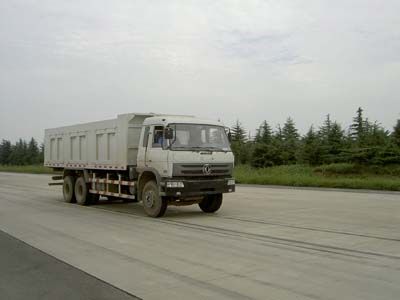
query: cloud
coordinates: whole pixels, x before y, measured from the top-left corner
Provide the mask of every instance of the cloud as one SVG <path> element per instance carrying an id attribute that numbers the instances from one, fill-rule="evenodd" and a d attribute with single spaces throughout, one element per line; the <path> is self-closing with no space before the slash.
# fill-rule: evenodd
<path id="1" fill-rule="evenodd" d="M 398 79 L 400 75 L 400 2 L 395 0 L 314 1 L 286 0 L 160 1 L 51 0 L 35 1 L 0 1 L 0 138 L 35 137 L 41 138 L 44 128 L 111 117 L 129 111 L 157 111 L 180 114 L 196 114 L 203 117 L 220 118 L 229 125 L 239 118 L 252 131 L 265 119 L 275 124 L 284 122 L 287 116 L 292 116 L 303 133 L 312 122 L 317 125 L 328 112 L 345 125 L 349 122 L 358 106 L 363 106 L 371 119 L 380 121 L 388 128 L 392 126 L 400 111 Z M 14 123 L 16 118 L 24 120 L 24 125 Z"/>

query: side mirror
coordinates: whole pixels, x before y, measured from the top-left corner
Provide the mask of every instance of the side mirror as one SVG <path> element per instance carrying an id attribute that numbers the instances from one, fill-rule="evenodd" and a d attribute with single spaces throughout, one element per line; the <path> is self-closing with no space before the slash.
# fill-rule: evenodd
<path id="1" fill-rule="evenodd" d="M 172 128 L 170 127 L 166 127 L 164 131 L 165 140 L 166 139 L 170 140 L 173 139 L 174 133 Z"/>

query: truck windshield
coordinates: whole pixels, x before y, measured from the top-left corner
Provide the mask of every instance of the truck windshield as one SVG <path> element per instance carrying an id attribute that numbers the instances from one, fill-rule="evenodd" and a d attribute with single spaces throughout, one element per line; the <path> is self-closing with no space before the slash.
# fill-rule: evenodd
<path id="1" fill-rule="evenodd" d="M 169 142 L 171 150 L 201 150 L 224 151 L 230 151 L 229 142 L 224 128 L 220 126 L 211 125 L 195 124 L 170 124 L 169 126 L 173 128 L 174 134 L 173 138 Z"/>

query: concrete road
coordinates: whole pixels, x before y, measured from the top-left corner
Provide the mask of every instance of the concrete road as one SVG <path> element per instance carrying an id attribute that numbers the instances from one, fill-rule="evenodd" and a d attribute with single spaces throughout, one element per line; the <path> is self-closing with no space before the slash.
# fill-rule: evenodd
<path id="1" fill-rule="evenodd" d="M 0 172 L 0 229 L 17 238 L 61 260 L 125 291 L 144 299 L 371 299 L 400 299 L 400 193 L 361 193 L 353 192 L 250 187 L 238 187 L 237 192 L 226 196 L 221 211 L 213 215 L 203 214 L 197 206 L 174 208 L 169 208 L 166 217 L 161 219 L 152 219 L 145 216 L 139 204 L 101 204 L 91 207 L 84 207 L 63 203 L 60 187 L 47 187 L 49 176 L 8 174 Z"/>
<path id="2" fill-rule="evenodd" d="M 0 299 L 15 300 L 37 299 L 44 300 L 52 300 L 56 299 L 71 300 L 129 300 L 140 299 L 130 295 L 123 291 L 112 286 L 52 257 L 1 231 L 0 232 L 0 264 L 1 268 L 0 277 Z"/>

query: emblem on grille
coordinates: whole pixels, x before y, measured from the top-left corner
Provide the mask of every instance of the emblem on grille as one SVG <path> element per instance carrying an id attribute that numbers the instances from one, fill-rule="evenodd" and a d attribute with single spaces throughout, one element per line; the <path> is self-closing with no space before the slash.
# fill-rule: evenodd
<path id="1" fill-rule="evenodd" d="M 212 171 L 211 166 L 208 164 L 204 164 L 202 170 L 204 175 L 210 175 Z"/>

